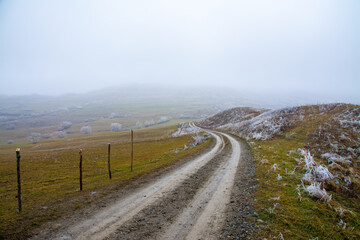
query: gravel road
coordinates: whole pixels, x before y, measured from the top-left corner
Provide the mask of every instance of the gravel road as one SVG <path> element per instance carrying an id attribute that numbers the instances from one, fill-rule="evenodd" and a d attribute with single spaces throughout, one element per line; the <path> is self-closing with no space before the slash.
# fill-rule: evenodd
<path id="1" fill-rule="evenodd" d="M 33 239 L 61 239 L 172 239 L 248 239 L 255 228 L 254 224 L 250 221 L 253 211 L 250 200 L 255 184 L 254 179 L 254 169 L 250 152 L 246 145 L 231 135 L 214 131 L 202 130 L 214 136 L 215 142 L 208 150 L 176 167 L 171 168 L 156 176 L 148 176 L 147 181 L 133 189 L 129 188 L 128 192 L 122 191 L 116 199 L 103 203 L 104 207 L 97 210 L 93 209 L 85 214 L 77 217 L 72 216 L 68 221 L 64 219 L 58 223 L 61 227 L 51 230 L 44 230 L 35 235 Z"/>

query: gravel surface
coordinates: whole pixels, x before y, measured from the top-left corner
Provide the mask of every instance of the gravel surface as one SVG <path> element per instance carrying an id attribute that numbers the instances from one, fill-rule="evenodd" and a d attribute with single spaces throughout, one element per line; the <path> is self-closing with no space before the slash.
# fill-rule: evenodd
<path id="1" fill-rule="evenodd" d="M 212 175 L 222 162 L 229 156 L 230 146 L 226 140 L 226 145 L 222 152 L 214 158 L 197 172 L 188 178 L 178 187 L 159 200 L 154 204 L 145 209 L 133 218 L 133 220 L 126 223 L 113 234 L 106 239 L 159 239 L 163 230 L 169 227 L 174 220 L 176 216 L 178 216 L 193 198 L 197 192 Z"/>
<path id="2" fill-rule="evenodd" d="M 233 136 L 235 138 L 240 142 L 242 151 L 241 160 L 239 164 L 232 192 L 231 199 L 227 209 L 226 219 L 226 223 L 223 227 L 222 232 L 222 237 L 229 239 L 252 239 L 252 234 L 257 230 L 254 219 L 256 214 L 255 209 L 253 205 L 256 182 L 255 177 L 255 168 L 249 146 L 242 140 L 237 137 Z"/>

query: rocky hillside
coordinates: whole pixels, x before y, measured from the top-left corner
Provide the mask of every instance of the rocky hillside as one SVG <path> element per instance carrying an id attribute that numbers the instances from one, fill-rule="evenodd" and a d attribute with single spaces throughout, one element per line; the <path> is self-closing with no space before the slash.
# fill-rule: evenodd
<path id="1" fill-rule="evenodd" d="M 325 105 L 318 105 L 294 107 L 275 110 L 269 110 L 249 108 L 236 108 L 224 111 L 200 122 L 199 125 L 208 128 L 214 128 L 226 130 L 235 134 L 248 140 L 267 140 L 279 136 L 284 136 L 291 138 L 291 130 L 297 128 L 302 128 L 306 131 L 308 143 L 306 147 L 310 149 L 312 153 L 323 158 L 330 159 L 337 159 L 341 156 L 346 159 L 350 158 L 355 161 L 359 155 L 360 113 L 360 107 L 355 105 L 341 104 L 327 104 Z"/>
<path id="2" fill-rule="evenodd" d="M 360 158 L 360 106 L 344 104 L 326 104 L 324 105 L 317 105 L 293 107 L 276 110 L 269 110 L 249 108 L 236 108 L 225 111 L 202 121 L 200 125 L 204 127 L 222 129 L 249 140 L 268 140 L 277 137 L 283 137 L 289 139 L 294 138 L 296 134 L 298 135 L 306 132 L 306 143 L 302 148 L 306 149 L 313 156 L 326 161 L 331 169 L 343 173 L 346 184 L 351 180 L 346 180 L 350 172 L 354 173 L 354 167 L 359 170 Z M 358 191 L 360 189 L 360 182 L 357 178 Z M 348 189 L 353 184 L 347 184 Z M 355 193 L 360 197 L 360 191 Z"/>
<path id="3" fill-rule="evenodd" d="M 270 237 L 279 234 L 278 237 L 286 231 L 290 231 L 287 225 L 288 221 L 304 221 L 304 228 L 298 226 L 285 236 L 292 238 L 326 238 L 339 239 L 360 237 L 360 230 L 354 232 L 354 229 L 360 229 L 360 224 L 357 217 L 360 213 L 360 106 L 347 104 L 326 104 L 322 105 L 301 106 L 274 110 L 270 110 L 247 108 L 237 108 L 228 110 L 204 120 L 198 124 L 204 127 L 225 130 L 246 139 L 252 147 L 256 163 L 259 182 L 258 199 L 260 216 L 263 212 L 262 218 L 270 227 L 266 230 L 270 235 L 265 234 L 260 237 Z M 316 235 L 307 234 L 310 222 L 305 220 L 309 218 L 307 210 L 309 204 L 318 211 L 312 227 L 316 228 L 318 223 L 329 224 L 329 229 L 323 229 Z M 282 206 L 282 216 L 275 216 L 273 211 L 280 206 Z M 300 208 L 306 201 L 307 205 Z M 265 208 L 268 204 L 270 208 Z"/>
<path id="4" fill-rule="evenodd" d="M 241 107 L 237 108 L 234 108 L 227 110 L 224 111 L 206 119 L 201 122 L 201 126 L 208 128 L 220 128 L 228 124 L 234 124 L 252 119 L 257 116 L 269 110 L 264 109 L 259 109 L 247 107 Z"/>

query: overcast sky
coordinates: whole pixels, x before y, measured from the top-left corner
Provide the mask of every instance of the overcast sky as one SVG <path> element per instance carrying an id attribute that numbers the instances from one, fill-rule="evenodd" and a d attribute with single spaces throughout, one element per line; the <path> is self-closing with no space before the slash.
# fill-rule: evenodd
<path id="1" fill-rule="evenodd" d="M 108 0 L 31 0 L 0 0 L 0 94 L 61 94 L 69 92 L 84 92 L 111 86 L 132 83 L 227 86 L 240 89 L 270 91 L 303 90 L 321 94 L 360 97 L 360 0 L 251 0 L 217 1 L 209 0 L 197 1 L 193 0 L 167 1 L 136 0 L 132 1 Z"/>

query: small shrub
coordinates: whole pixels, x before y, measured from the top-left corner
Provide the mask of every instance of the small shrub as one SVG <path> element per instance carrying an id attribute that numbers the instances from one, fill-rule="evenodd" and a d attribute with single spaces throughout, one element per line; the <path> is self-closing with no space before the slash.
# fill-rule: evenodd
<path id="1" fill-rule="evenodd" d="M 85 125 L 80 129 L 80 133 L 84 134 L 88 134 L 92 133 L 92 130 L 90 126 L 86 125 Z"/>
<path id="2" fill-rule="evenodd" d="M 15 125 L 16 124 L 10 124 L 6 126 L 5 129 L 8 130 L 14 130 L 16 128 Z"/>
<path id="3" fill-rule="evenodd" d="M 321 183 L 317 182 L 315 182 L 310 185 L 306 187 L 305 188 L 304 190 L 311 196 L 319 199 L 325 202 L 331 201 L 332 195 L 328 195 L 327 191 L 323 188 L 322 190 L 321 185 Z"/>
<path id="4" fill-rule="evenodd" d="M 277 163 L 276 163 L 272 165 L 271 168 L 272 169 L 273 169 L 275 173 L 278 168 L 279 170 L 279 167 Z"/>
<path id="5" fill-rule="evenodd" d="M 164 123 L 170 121 L 170 118 L 167 116 L 164 116 L 160 117 L 160 118 L 157 123 L 159 124 Z"/>
<path id="6" fill-rule="evenodd" d="M 119 132 L 121 130 L 122 126 L 122 124 L 118 123 L 111 123 L 111 131 L 115 132 Z"/>
<path id="7" fill-rule="evenodd" d="M 120 115 L 115 113 L 111 113 L 108 118 L 110 119 L 119 118 L 120 116 Z"/>
<path id="8" fill-rule="evenodd" d="M 273 208 L 269 208 L 268 210 L 270 214 L 273 214 L 275 210 L 279 203 L 274 203 L 273 206 Z"/>
<path id="9" fill-rule="evenodd" d="M 60 131 L 62 131 L 68 129 L 72 126 L 72 123 L 69 121 L 64 121 L 60 124 L 62 125 L 57 129 Z"/>
<path id="10" fill-rule="evenodd" d="M 15 143 L 14 142 L 13 140 L 10 140 L 6 143 L 11 144 Z"/>
<path id="11" fill-rule="evenodd" d="M 66 133 L 63 131 L 58 131 L 55 133 L 57 138 L 65 138 L 66 137 Z"/>
<path id="12" fill-rule="evenodd" d="M 321 181 L 324 181 L 328 179 L 333 179 L 334 177 L 335 176 L 331 173 L 329 171 L 327 167 L 322 165 L 319 165 L 315 167 L 313 171 L 316 178 L 317 179 Z"/>
<path id="13" fill-rule="evenodd" d="M 178 130 L 170 136 L 175 137 L 179 137 L 184 135 L 193 134 L 198 134 L 199 131 L 195 128 L 193 127 L 188 123 L 182 123 L 178 124 Z"/>
<path id="14" fill-rule="evenodd" d="M 149 120 L 151 121 L 145 121 L 145 122 L 144 126 L 147 127 L 151 127 L 149 126 L 155 125 L 155 124 L 154 120 Z"/>
<path id="15" fill-rule="evenodd" d="M 28 141 L 34 144 L 35 144 L 40 140 L 41 136 L 41 134 L 39 133 L 31 133 L 31 134 L 27 139 Z"/>
<path id="16" fill-rule="evenodd" d="M 138 129 L 142 128 L 142 123 L 139 121 L 137 121 L 136 124 L 136 128 Z"/>
<path id="17" fill-rule="evenodd" d="M 199 136 L 201 135 L 195 135 L 197 136 L 193 136 L 194 142 L 191 144 L 194 146 L 199 145 L 206 141 L 206 140 L 210 138 L 210 136 L 209 135 L 205 135 Z"/>
<path id="18" fill-rule="evenodd" d="M 42 134 L 41 137 L 43 139 L 51 139 L 54 137 L 50 134 Z"/>

